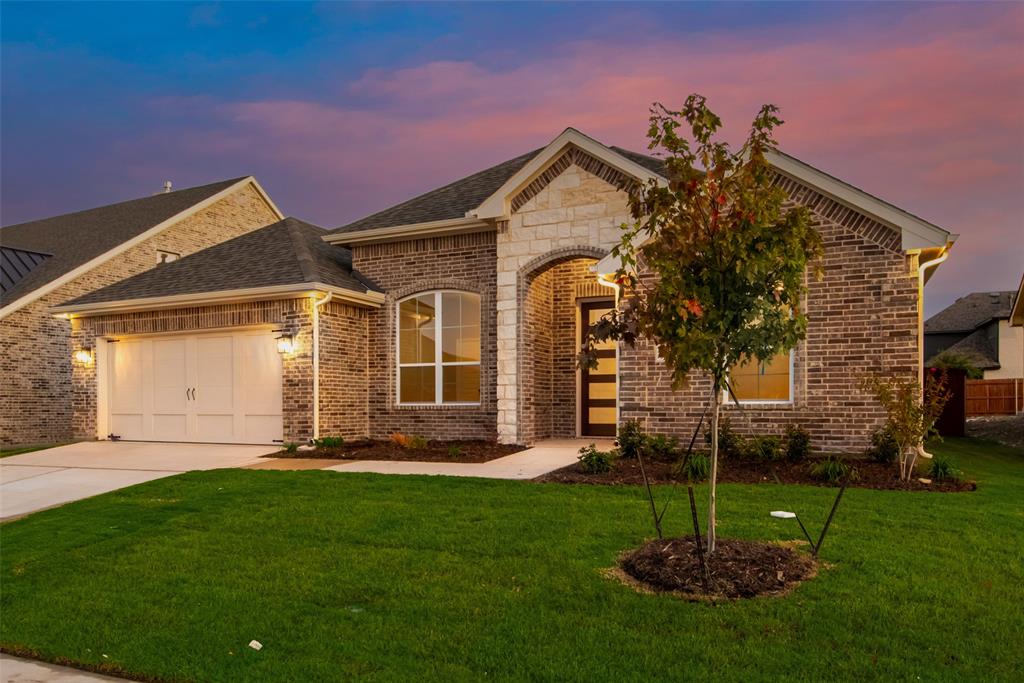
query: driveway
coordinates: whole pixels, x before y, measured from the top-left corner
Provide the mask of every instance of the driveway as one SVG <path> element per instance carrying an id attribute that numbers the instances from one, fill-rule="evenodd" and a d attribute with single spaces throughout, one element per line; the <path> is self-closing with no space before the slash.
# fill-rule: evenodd
<path id="1" fill-rule="evenodd" d="M 188 471 L 240 467 L 258 462 L 260 456 L 277 451 L 280 447 L 264 446 L 96 441 L 78 443 L 0 459 L 0 520 L 5 520 L 132 485 Z"/>

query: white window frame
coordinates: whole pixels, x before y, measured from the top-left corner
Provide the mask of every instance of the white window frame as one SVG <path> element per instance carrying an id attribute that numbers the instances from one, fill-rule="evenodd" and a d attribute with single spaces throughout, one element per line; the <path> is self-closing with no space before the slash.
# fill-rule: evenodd
<path id="1" fill-rule="evenodd" d="M 796 348 L 789 350 L 789 361 L 788 398 L 784 399 L 738 399 L 739 405 L 791 405 L 794 403 L 795 359 Z M 723 405 L 735 405 L 735 402 L 727 389 L 723 389 Z M 755 357 L 754 361 L 760 363 Z"/>
<path id="2" fill-rule="evenodd" d="M 395 303 L 395 337 L 396 369 L 395 380 L 396 404 L 403 407 L 414 406 L 478 406 L 482 403 L 478 395 L 477 401 L 461 402 L 443 400 L 443 371 L 444 367 L 467 366 L 482 367 L 483 321 L 482 297 L 474 292 L 452 289 L 422 291 L 404 297 Z M 442 338 L 442 296 L 447 293 L 451 293 L 476 297 L 480 308 L 480 338 L 479 361 L 443 361 Z M 401 303 L 424 296 L 425 295 L 434 295 L 435 357 L 432 363 L 401 363 Z M 401 396 L 401 369 L 408 367 L 435 367 L 435 400 L 431 402 L 403 402 Z M 482 371 L 479 392 L 483 392 Z"/>

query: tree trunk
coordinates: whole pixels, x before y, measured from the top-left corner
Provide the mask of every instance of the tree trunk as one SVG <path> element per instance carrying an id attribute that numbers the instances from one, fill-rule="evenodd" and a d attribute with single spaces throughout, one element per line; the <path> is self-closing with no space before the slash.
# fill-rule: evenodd
<path id="1" fill-rule="evenodd" d="M 711 458 L 709 485 L 709 498 L 707 544 L 709 557 L 715 551 L 716 543 L 716 493 L 719 438 L 719 412 L 721 393 L 721 387 L 719 381 L 716 377 L 713 384 L 711 427 Z"/>

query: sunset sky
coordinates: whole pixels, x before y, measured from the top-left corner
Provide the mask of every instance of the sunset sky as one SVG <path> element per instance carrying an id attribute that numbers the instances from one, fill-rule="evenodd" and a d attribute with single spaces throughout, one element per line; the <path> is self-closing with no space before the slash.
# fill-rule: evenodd
<path id="1" fill-rule="evenodd" d="M 1016 288 L 1024 268 L 1024 6 L 1012 4 L 485 4 L 30 4 L 2 3 L 2 143 L 0 165 L 2 223 L 9 224 L 150 194 L 170 178 L 178 188 L 253 173 L 285 212 L 330 228 L 540 146 L 570 125 L 608 144 L 644 151 L 647 112 L 652 100 L 678 106 L 690 92 L 704 93 L 726 122 L 726 137 L 736 142 L 762 102 L 779 104 L 787 122 L 779 134 L 784 151 L 962 236 L 927 290 L 927 312 L 932 314 L 965 292 Z"/>

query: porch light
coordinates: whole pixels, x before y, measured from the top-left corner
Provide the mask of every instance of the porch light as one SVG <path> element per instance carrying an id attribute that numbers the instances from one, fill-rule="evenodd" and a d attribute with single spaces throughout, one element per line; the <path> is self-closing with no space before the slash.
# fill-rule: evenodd
<path id="1" fill-rule="evenodd" d="M 94 350 L 90 347 L 84 347 L 77 350 L 73 353 L 73 359 L 77 362 L 84 365 L 91 365 L 94 360 Z"/>
<path id="2" fill-rule="evenodd" d="M 277 351 L 283 354 L 289 354 L 294 353 L 296 346 L 295 340 L 293 335 L 285 333 L 276 338 L 277 342 Z"/>

